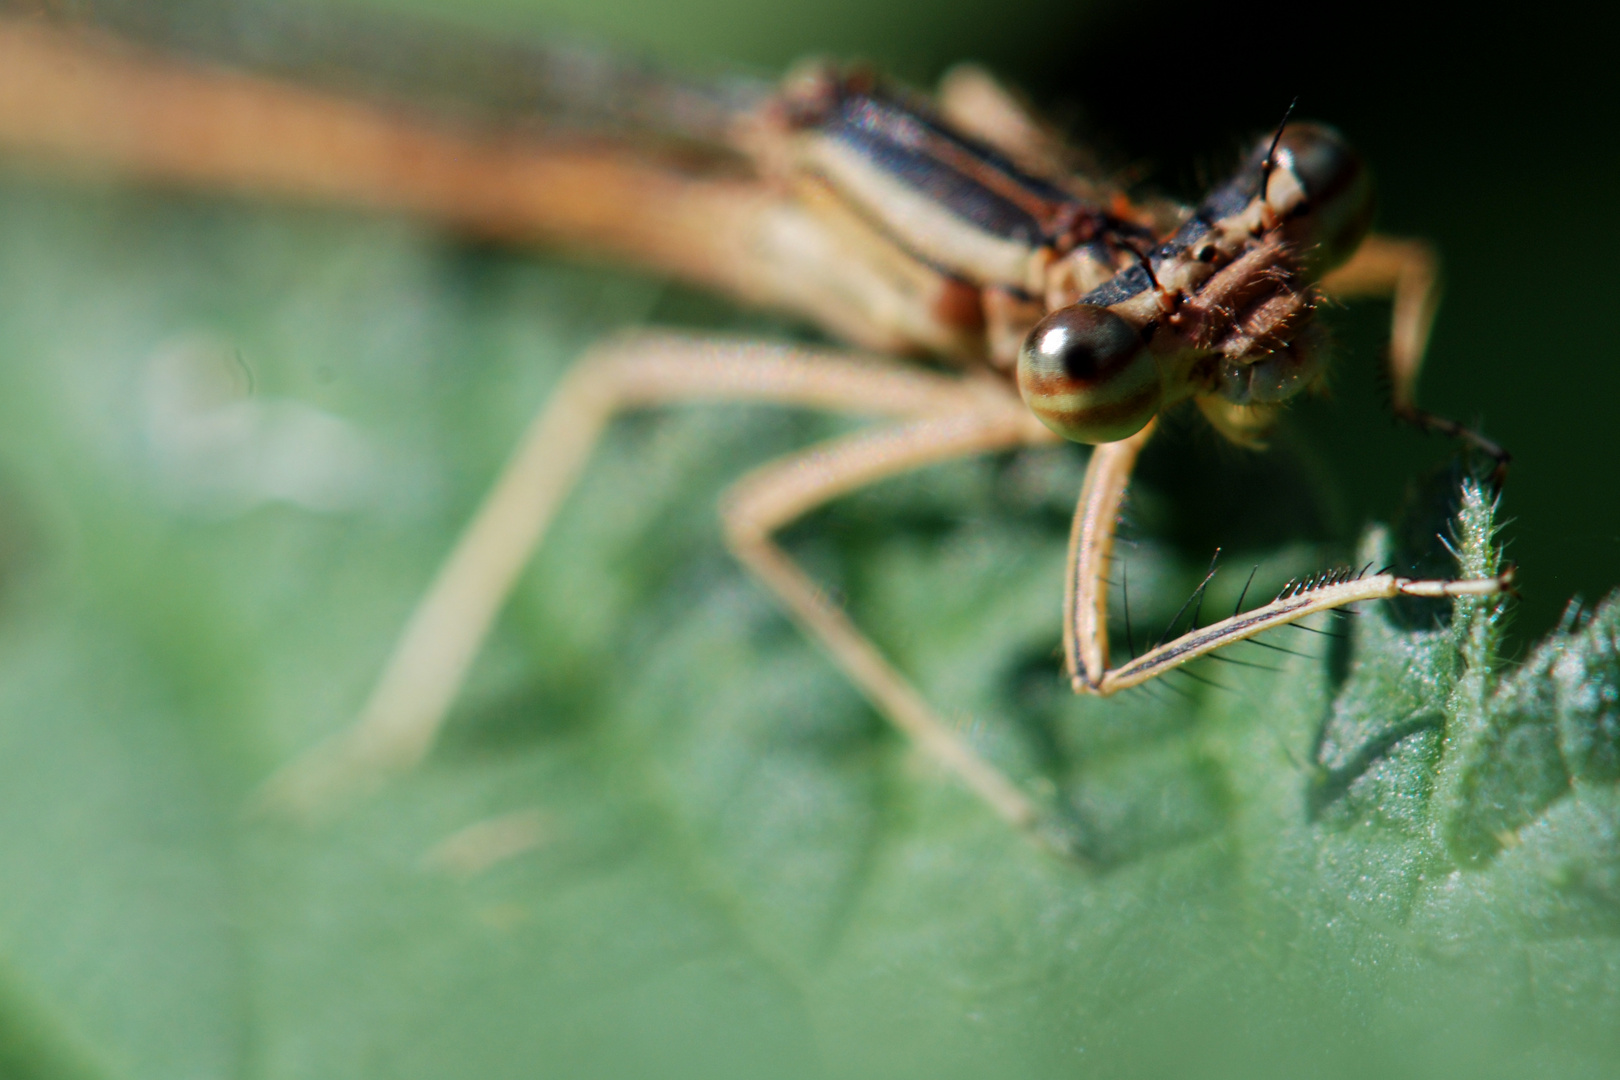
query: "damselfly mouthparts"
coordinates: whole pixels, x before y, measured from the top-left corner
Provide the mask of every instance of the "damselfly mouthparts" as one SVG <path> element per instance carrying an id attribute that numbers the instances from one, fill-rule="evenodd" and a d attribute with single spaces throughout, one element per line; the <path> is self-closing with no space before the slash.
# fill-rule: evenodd
<path id="1" fill-rule="evenodd" d="M 272 802 L 306 812 L 375 775 L 416 763 L 431 745 L 491 624 L 606 424 L 619 412 L 691 399 L 765 402 L 879 418 L 879 424 L 758 468 L 733 487 L 721 509 L 730 548 L 889 720 L 1017 827 L 1061 839 L 1042 804 L 978 755 L 773 539 L 776 531 L 810 510 L 873 481 L 957 457 L 1067 440 L 1094 444 L 1074 520 L 1063 599 L 1064 656 L 1074 692 L 1109 696 L 1269 629 L 1364 599 L 1498 594 L 1509 579 L 1413 580 L 1386 573 L 1329 575 L 1110 667 L 1106 583 L 1120 507 L 1137 457 L 1162 411 L 1190 401 L 1226 439 L 1257 445 L 1282 406 L 1321 379 L 1316 309 L 1325 297 L 1388 296 L 1395 302 L 1389 357 L 1397 414 L 1466 439 L 1505 463 L 1501 450 L 1458 425 L 1417 410 L 1412 394 L 1436 304 L 1436 260 L 1424 243 L 1369 236 L 1373 192 L 1364 164 L 1332 128 L 1294 121 L 1259 139 L 1243 163 L 1195 207 L 1137 199 L 1113 182 L 1075 167 L 1080 157 L 981 70 L 957 68 L 929 100 L 861 72 L 808 64 L 774 88 L 697 95 L 638 73 L 634 92 L 679 150 L 623 140 L 447 126 L 430 115 L 257 76 L 169 60 L 40 24 L 0 22 L 0 139 L 10 146 L 111 163 L 152 178 L 405 208 L 488 234 L 596 249 L 807 318 L 848 342 L 893 359 L 643 332 L 593 348 L 551 396 L 414 615 L 357 724 L 277 775 L 266 791 Z M 897 358 L 931 356 L 951 371 Z"/>

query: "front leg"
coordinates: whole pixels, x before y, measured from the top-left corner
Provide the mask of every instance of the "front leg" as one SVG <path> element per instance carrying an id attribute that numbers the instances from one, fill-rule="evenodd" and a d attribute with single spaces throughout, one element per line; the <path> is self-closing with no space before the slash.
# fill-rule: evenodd
<path id="1" fill-rule="evenodd" d="M 1322 575 L 1304 588 L 1288 588 L 1272 602 L 1205 627 L 1198 627 L 1115 668 L 1108 668 L 1106 581 L 1119 512 L 1137 457 L 1151 433 L 1151 427 L 1124 441 L 1097 446 L 1088 466 L 1072 529 L 1065 599 L 1065 652 L 1073 691 L 1105 696 L 1142 684 L 1212 652 L 1314 614 L 1362 601 L 1406 595 L 1431 598 L 1496 595 L 1509 589 L 1513 576 L 1509 567 L 1494 577 L 1456 580 L 1418 580 L 1382 573 L 1368 576 L 1352 573 Z"/>
<path id="2" fill-rule="evenodd" d="M 1063 639 L 1067 673 L 1077 694 L 1101 685 L 1108 668 L 1107 606 L 1106 584 L 1121 506 L 1138 456 L 1157 425 L 1151 423 L 1135 435 L 1121 441 L 1097 445 L 1090 458 L 1070 536 L 1064 597 Z"/>

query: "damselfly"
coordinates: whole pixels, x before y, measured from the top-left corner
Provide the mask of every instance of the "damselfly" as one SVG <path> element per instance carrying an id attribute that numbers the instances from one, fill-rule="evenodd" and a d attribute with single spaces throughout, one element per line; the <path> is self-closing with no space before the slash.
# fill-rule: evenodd
<path id="1" fill-rule="evenodd" d="M 1142 199 L 1079 166 L 1082 157 L 981 69 L 957 67 L 928 99 L 858 70 L 809 63 L 776 85 L 683 86 L 622 65 L 569 66 L 562 53 L 518 56 L 526 79 L 591 83 L 568 96 L 655 140 L 444 125 L 432 113 L 156 55 L 81 31 L 14 19 L 0 24 L 0 140 L 10 147 L 108 163 L 156 179 L 406 208 L 482 233 L 598 250 L 810 320 L 867 355 L 653 333 L 626 335 L 591 349 L 549 399 L 415 612 L 357 724 L 273 778 L 271 801 L 306 812 L 370 778 L 415 764 L 429 749 L 502 604 L 610 418 L 625 411 L 690 400 L 765 402 L 877 418 L 878 424 L 756 469 L 736 483 L 721 506 L 728 546 L 884 716 L 1013 825 L 1064 842 L 1041 803 L 977 754 L 773 538 L 786 523 L 857 488 L 931 463 L 1068 439 L 1094 445 L 1074 518 L 1062 597 L 1064 662 L 1074 692 L 1110 696 L 1270 629 L 1365 599 L 1498 594 L 1510 579 L 1415 580 L 1368 568 L 1319 575 L 1265 603 L 1110 665 L 1106 585 L 1119 513 L 1135 462 L 1162 411 L 1189 402 L 1228 440 L 1257 445 L 1283 405 L 1321 379 L 1316 309 L 1325 297 L 1390 296 L 1395 310 L 1388 353 L 1397 415 L 1465 439 L 1505 464 L 1506 454 L 1461 426 L 1417 409 L 1412 394 L 1437 302 L 1436 258 L 1424 243 L 1368 235 L 1373 199 L 1368 171 L 1339 133 L 1317 123 L 1283 122 L 1195 207 Z"/>

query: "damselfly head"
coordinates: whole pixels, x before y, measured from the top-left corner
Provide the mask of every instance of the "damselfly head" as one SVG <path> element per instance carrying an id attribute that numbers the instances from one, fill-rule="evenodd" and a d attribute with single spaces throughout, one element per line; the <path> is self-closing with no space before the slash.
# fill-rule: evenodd
<path id="1" fill-rule="evenodd" d="M 1191 397 L 1216 397 L 1238 408 L 1267 411 L 1319 381 L 1322 352 L 1312 326 L 1320 275 L 1350 256 L 1367 232 L 1373 208 L 1371 181 L 1361 159 L 1333 129 L 1313 123 L 1288 123 L 1260 142 L 1233 177 L 1210 193 L 1196 211 L 1150 252 L 1142 252 L 1117 234 L 1104 238 L 1136 259 L 1075 302 L 1052 311 L 1030 331 L 1018 356 L 1017 381 L 1025 404 L 1053 431 L 1075 442 L 1100 443 L 1124 439 L 1142 429 L 1160 409 Z"/>
<path id="2" fill-rule="evenodd" d="M 1029 334 L 1018 358 L 1017 375 L 1019 390 L 1028 407 L 1050 429 L 1070 441 L 1094 444 L 1124 439 L 1142 429 L 1158 411 L 1164 398 L 1160 370 L 1139 329 L 1106 307 L 1082 303 L 1061 308 L 1042 319 Z"/>

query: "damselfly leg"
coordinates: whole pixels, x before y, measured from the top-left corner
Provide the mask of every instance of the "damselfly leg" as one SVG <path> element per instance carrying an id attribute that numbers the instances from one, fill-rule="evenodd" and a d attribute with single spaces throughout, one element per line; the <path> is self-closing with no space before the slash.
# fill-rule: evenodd
<path id="1" fill-rule="evenodd" d="M 884 716 L 1016 827 L 1033 828 L 1041 818 L 1034 801 L 974 751 L 772 539 L 772 532 L 826 502 L 881 479 L 973 454 L 1057 441 L 1000 381 L 932 373 L 906 365 L 838 353 L 641 333 L 602 344 L 581 360 L 547 401 L 411 619 L 354 726 L 284 768 L 264 788 L 267 806 L 313 818 L 343 798 L 418 763 L 431 747 L 497 614 L 612 417 L 628 411 L 687 402 L 762 402 L 898 421 L 799 452 L 744 476 L 724 499 L 722 512 L 728 544 Z"/>
<path id="2" fill-rule="evenodd" d="M 1215 651 L 1320 612 L 1342 608 L 1361 601 L 1393 598 L 1402 595 L 1433 598 L 1496 595 L 1510 588 L 1513 574 L 1510 566 L 1494 577 L 1455 580 L 1406 578 L 1388 573 L 1326 573 L 1301 588 L 1287 590 L 1273 601 L 1204 627 L 1193 626 L 1187 633 L 1156 646 L 1117 667 L 1109 667 L 1107 587 L 1119 512 L 1139 453 L 1153 433 L 1152 425 L 1130 438 L 1098 447 L 1092 456 L 1072 528 L 1065 599 L 1064 642 L 1067 669 L 1073 691 L 1104 696 L 1141 685 Z"/>

